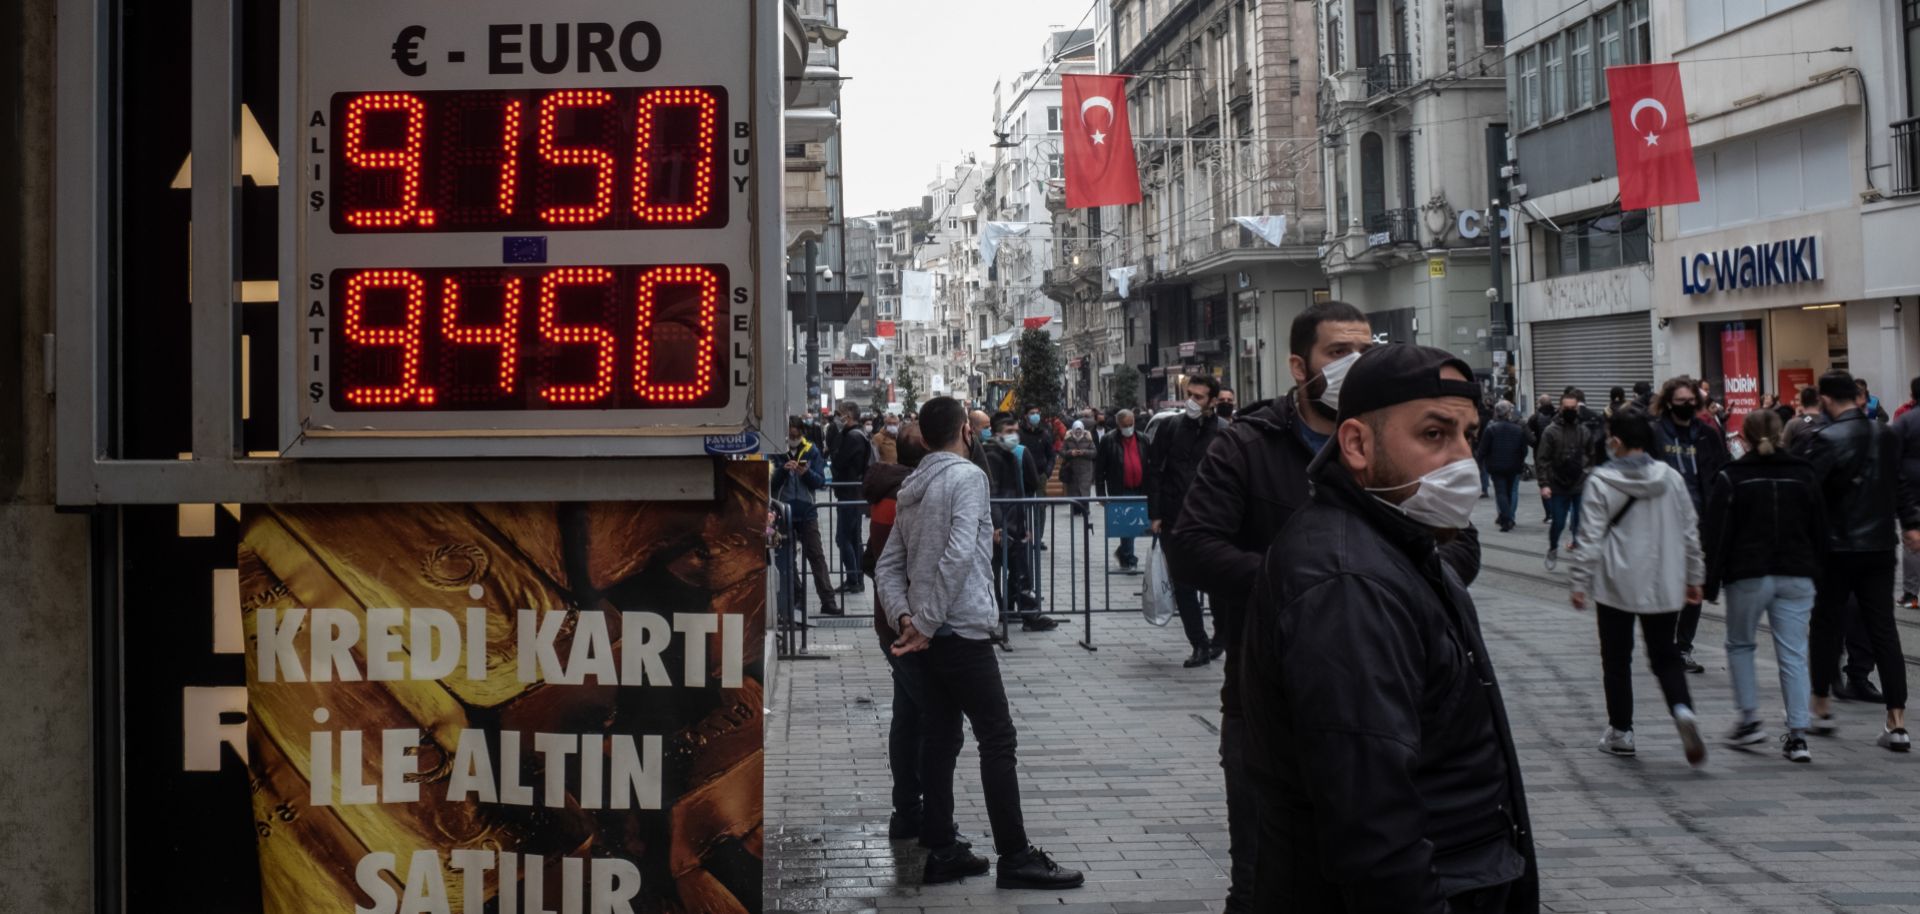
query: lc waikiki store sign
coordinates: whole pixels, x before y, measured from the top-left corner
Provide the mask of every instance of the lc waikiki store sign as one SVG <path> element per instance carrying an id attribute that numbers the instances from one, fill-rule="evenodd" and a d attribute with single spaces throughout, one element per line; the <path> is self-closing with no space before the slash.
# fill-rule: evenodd
<path id="1" fill-rule="evenodd" d="M 1716 252 L 1701 252 L 1680 258 L 1682 293 L 1688 296 L 1822 281 L 1823 277 L 1819 253 L 1819 236 L 1810 235 L 1797 239 L 1724 249 Z"/>

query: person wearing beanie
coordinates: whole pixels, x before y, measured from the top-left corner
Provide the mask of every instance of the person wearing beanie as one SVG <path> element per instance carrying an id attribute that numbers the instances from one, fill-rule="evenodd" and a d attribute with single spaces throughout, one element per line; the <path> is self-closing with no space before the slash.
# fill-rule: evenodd
<path id="1" fill-rule="evenodd" d="M 1474 451 L 1480 392 L 1467 365 L 1446 350 L 1401 344 L 1373 347 L 1345 375 L 1332 437 L 1308 468 L 1314 493 L 1282 529 L 1266 556 L 1246 611 L 1240 693 L 1250 735 L 1247 764 L 1261 806 L 1257 910 L 1313 911 L 1317 914 L 1492 912 L 1538 912 L 1540 903 L 1537 866 L 1521 771 L 1501 692 L 1467 587 L 1479 555 L 1470 516 L 1480 497 Z"/>

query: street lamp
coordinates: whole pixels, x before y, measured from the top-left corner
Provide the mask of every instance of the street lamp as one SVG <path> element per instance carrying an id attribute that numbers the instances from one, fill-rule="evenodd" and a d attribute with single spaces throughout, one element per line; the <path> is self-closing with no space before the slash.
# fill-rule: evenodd
<path id="1" fill-rule="evenodd" d="M 808 334 L 806 348 L 806 360 L 808 391 L 807 413 L 818 407 L 823 390 L 823 380 L 820 373 L 819 356 L 819 339 L 820 331 L 818 301 L 818 282 L 823 281 L 831 283 L 834 277 L 830 266 L 817 264 L 818 256 L 818 243 L 810 239 L 805 242 L 805 296 L 808 325 Z"/>

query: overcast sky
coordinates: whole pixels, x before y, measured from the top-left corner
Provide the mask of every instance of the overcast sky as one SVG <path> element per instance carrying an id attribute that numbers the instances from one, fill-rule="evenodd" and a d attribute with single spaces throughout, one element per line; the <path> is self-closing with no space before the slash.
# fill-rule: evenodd
<path id="1" fill-rule="evenodd" d="M 968 150 L 989 158 L 995 78 L 1043 66 L 1048 26 L 1093 27 L 1090 3 L 1108 0 L 974 0 L 959 4 L 926 0 L 840 0 L 840 24 L 850 35 L 842 45 L 844 171 L 846 212 L 854 216 L 917 205 L 940 164 L 953 165 Z"/>

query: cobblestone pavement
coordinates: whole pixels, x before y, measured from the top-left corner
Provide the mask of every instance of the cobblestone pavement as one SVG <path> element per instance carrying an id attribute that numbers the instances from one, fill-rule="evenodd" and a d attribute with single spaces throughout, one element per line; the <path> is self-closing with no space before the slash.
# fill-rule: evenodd
<path id="1" fill-rule="evenodd" d="M 1079 648 L 1080 619 L 1052 633 L 1013 633 L 1013 651 L 999 655 L 1021 737 L 1022 800 L 1033 841 L 1089 875 L 1086 888 L 1060 893 L 998 891 L 989 876 L 929 889 L 917 886 L 925 852 L 885 837 L 889 800 L 884 740 L 890 709 L 888 671 L 865 619 L 816 630 L 811 658 L 781 664 L 768 736 L 766 888 L 769 911 L 837 911 L 971 908 L 1027 914 L 1219 911 L 1226 889 L 1227 845 L 1217 749 L 1219 666 L 1182 670 L 1187 648 L 1177 624 L 1161 630 L 1124 610 L 1095 617 L 1093 653 Z M 1566 606 L 1564 585 L 1540 565 L 1545 538 L 1537 496 L 1523 495 L 1519 530 L 1485 536 L 1486 572 L 1473 588 L 1513 720 L 1538 837 L 1546 910 L 1557 912 L 1687 911 L 1692 912 L 1920 912 L 1920 802 L 1910 785 L 1920 760 L 1877 749 L 1879 709 L 1840 703 L 1840 736 L 1814 740 L 1812 766 L 1788 764 L 1771 743 L 1746 752 L 1714 744 L 1708 765 L 1697 771 L 1686 766 L 1649 672 L 1635 673 L 1639 758 L 1615 759 L 1593 748 L 1605 725 L 1594 622 Z M 1696 642 L 1707 674 L 1691 677 L 1696 708 L 1714 736 L 1734 719 L 1720 627 L 1711 605 Z M 963 832 L 984 835 L 986 820 L 971 738 L 959 766 L 957 810 Z M 1777 735 L 1781 714 L 1771 650 L 1763 636 L 1759 666 L 1763 714 Z M 1112 604 L 1130 611 L 1139 577 L 1114 577 Z M 1492 530 L 1491 502 L 1482 502 L 1477 524 Z M 1920 627 L 1902 625 L 1909 643 L 1920 639 Z"/>

